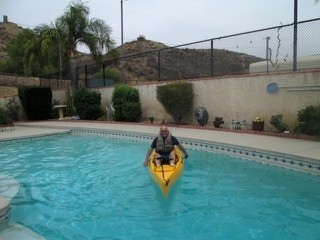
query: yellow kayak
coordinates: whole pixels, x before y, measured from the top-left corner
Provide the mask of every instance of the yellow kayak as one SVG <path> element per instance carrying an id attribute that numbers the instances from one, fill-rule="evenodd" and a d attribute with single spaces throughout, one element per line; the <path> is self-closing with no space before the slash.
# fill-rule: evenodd
<path id="1" fill-rule="evenodd" d="M 178 147 L 175 146 L 174 150 L 176 155 L 176 164 L 177 165 L 173 166 L 168 165 L 156 166 L 154 161 L 157 153 L 153 152 L 150 157 L 149 170 L 151 175 L 153 179 L 159 186 L 162 191 L 164 197 L 166 197 L 171 187 L 181 175 L 183 170 L 183 157 L 181 152 Z"/>

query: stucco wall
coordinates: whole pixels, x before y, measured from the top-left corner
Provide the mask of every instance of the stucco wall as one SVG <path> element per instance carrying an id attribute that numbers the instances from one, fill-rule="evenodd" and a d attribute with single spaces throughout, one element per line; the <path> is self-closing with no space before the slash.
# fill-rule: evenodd
<path id="1" fill-rule="evenodd" d="M 268 84 L 275 81 L 280 87 L 289 86 L 314 85 L 320 86 L 319 72 L 313 73 L 279 74 L 264 76 L 250 76 L 237 78 L 217 79 L 210 81 L 196 81 L 194 85 L 196 94 L 196 106 L 203 104 L 207 109 L 210 115 L 210 122 L 216 116 L 220 116 L 229 122 L 233 119 L 241 121 L 244 120 L 251 122 L 257 116 L 263 117 L 268 126 L 271 116 L 280 113 L 284 114 L 284 120 L 293 122 L 297 115 L 297 111 L 309 105 L 313 105 L 320 104 L 320 89 L 317 91 L 287 91 L 286 89 L 280 88 L 277 93 L 272 94 L 268 93 L 266 89 Z"/>
<path id="2" fill-rule="evenodd" d="M 193 83 L 195 95 L 194 109 L 198 106 L 205 106 L 209 113 L 209 123 L 211 126 L 215 116 L 221 116 L 227 121 L 235 120 L 251 122 L 255 117 L 259 116 L 265 119 L 266 129 L 270 128 L 269 122 L 272 115 L 280 113 L 284 114 L 284 120 L 288 122 L 293 122 L 296 118 L 298 110 L 302 109 L 309 105 L 316 105 L 320 104 L 320 72 L 308 72 L 288 73 L 264 75 L 250 75 L 225 78 L 205 79 L 189 80 Z M 154 116 L 157 121 L 172 121 L 170 116 L 166 114 L 163 107 L 156 99 L 156 88 L 158 85 L 170 83 L 168 82 L 139 85 L 134 86 L 139 90 L 140 98 L 142 106 L 143 117 L 145 121 L 150 116 Z M 98 89 L 102 95 L 102 105 L 110 107 L 113 88 Z M 294 86 L 319 86 L 316 90 L 302 89 L 290 91 L 282 87 L 291 87 Z M 267 85 L 275 81 L 279 87 L 278 92 L 271 94 L 267 92 Z M 194 111 L 189 116 L 184 119 L 187 122 L 196 123 L 194 116 Z"/>
<path id="3" fill-rule="evenodd" d="M 257 116 L 265 118 L 265 128 L 270 129 L 271 127 L 269 123 L 271 116 L 277 114 L 282 113 L 285 121 L 289 123 L 295 121 L 298 111 L 310 105 L 320 105 L 320 71 L 314 72 L 307 72 L 287 73 L 264 75 L 249 75 L 225 78 L 203 79 L 190 80 L 194 85 L 195 99 L 193 109 L 199 106 L 205 106 L 209 113 L 209 123 L 211 126 L 215 116 L 221 116 L 226 121 L 234 120 L 251 122 Z M 172 121 L 171 117 L 165 112 L 163 107 L 156 99 L 156 87 L 160 84 L 166 84 L 171 82 L 162 82 L 150 84 L 135 85 L 139 92 L 142 105 L 143 120 L 147 120 L 149 116 L 154 116 L 157 122 L 164 120 L 168 122 Z M 94 90 L 101 91 L 103 108 L 110 107 L 113 87 L 106 87 Z M 53 91 L 53 98 L 60 101 L 61 105 L 65 100 L 65 91 Z M 271 94 L 267 92 L 267 85 L 275 81 L 279 87 L 278 92 Z M 319 86 L 318 88 L 306 89 L 301 89 L 290 91 L 281 87 L 291 87 L 293 86 Z M 193 112 L 183 120 L 186 122 L 196 123 Z M 0 104 L 5 100 L 0 99 Z"/>
<path id="4" fill-rule="evenodd" d="M 211 125 L 215 116 L 221 116 L 227 121 L 235 120 L 251 122 L 257 116 L 264 117 L 267 130 L 270 126 L 269 123 L 271 116 L 280 113 L 284 114 L 284 121 L 293 122 L 296 118 L 298 110 L 302 109 L 309 105 L 320 105 L 320 72 L 302 72 L 300 73 L 295 73 L 264 75 L 256 75 L 224 78 L 192 80 L 195 94 L 194 109 L 198 106 L 205 106 L 209 113 L 209 121 Z M 144 85 L 136 86 L 139 91 L 142 103 L 143 117 L 146 118 L 152 115 L 159 120 L 163 118 L 166 120 L 171 120 L 162 107 L 156 100 L 156 84 Z M 303 86 L 319 86 L 316 90 L 311 91 L 307 89 L 294 91 L 289 91 L 280 87 Z M 267 92 L 267 85 L 272 82 L 276 82 L 280 88 L 276 93 L 271 94 Z M 186 120 L 196 123 L 193 111 Z"/>

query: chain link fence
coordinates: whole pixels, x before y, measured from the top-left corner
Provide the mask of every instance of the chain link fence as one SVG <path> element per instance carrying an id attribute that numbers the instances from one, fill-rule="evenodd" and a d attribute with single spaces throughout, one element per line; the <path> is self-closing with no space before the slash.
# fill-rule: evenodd
<path id="1" fill-rule="evenodd" d="M 309 69 L 320 69 L 320 18 L 297 23 L 296 59 L 294 55 L 294 24 L 281 25 L 270 28 L 236 34 L 189 43 L 177 46 L 169 47 L 159 43 L 158 45 L 148 46 L 149 41 L 142 39 L 123 45 L 120 49 L 120 57 L 115 58 L 102 62 L 78 67 L 77 70 L 79 86 L 90 87 L 111 86 L 116 83 L 120 83 L 133 84 L 139 82 L 150 82 L 154 81 L 205 78 L 254 73 L 263 73 L 267 74 L 271 72 L 302 70 Z M 57 81 L 56 86 L 61 87 L 65 86 Z M 49 79 L 47 84 L 53 84 L 54 80 Z M 296 70 L 294 63 L 296 60 Z"/>

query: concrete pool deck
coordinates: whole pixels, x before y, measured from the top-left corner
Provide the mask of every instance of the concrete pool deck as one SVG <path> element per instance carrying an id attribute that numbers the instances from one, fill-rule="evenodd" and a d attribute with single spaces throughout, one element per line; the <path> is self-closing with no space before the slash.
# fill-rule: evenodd
<path id="1" fill-rule="evenodd" d="M 280 137 L 236 132 L 222 131 L 211 129 L 188 128 L 182 127 L 168 127 L 174 136 L 182 138 L 194 139 L 238 146 L 262 150 L 277 152 L 294 156 L 309 158 L 320 162 L 320 142 L 307 140 Z M 39 136 L 68 132 L 72 129 L 80 128 L 81 129 L 92 129 L 120 131 L 146 133 L 147 134 L 156 134 L 159 130 L 159 125 L 150 125 L 123 123 L 83 121 L 61 121 L 51 120 L 49 121 L 30 122 L 18 123 L 15 124 L 15 130 L 0 132 L 0 141 Z"/>

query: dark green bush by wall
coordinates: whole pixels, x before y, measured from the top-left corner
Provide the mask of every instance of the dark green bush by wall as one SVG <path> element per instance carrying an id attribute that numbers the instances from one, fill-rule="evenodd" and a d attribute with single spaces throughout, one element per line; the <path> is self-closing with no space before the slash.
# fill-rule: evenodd
<path id="1" fill-rule="evenodd" d="M 102 116 L 104 114 L 102 109 L 101 108 L 101 93 L 83 88 L 75 92 L 74 97 L 74 106 L 78 115 L 79 115 L 80 119 L 96 120 Z"/>
<path id="2" fill-rule="evenodd" d="M 183 117 L 187 116 L 193 108 L 193 104 L 194 96 L 193 87 L 192 83 L 184 82 L 179 83 L 175 83 L 158 86 L 156 90 L 157 94 L 157 99 L 164 107 L 166 112 L 173 118 L 174 122 L 178 124 L 182 123 Z"/>
<path id="3" fill-rule="evenodd" d="M 25 112 L 28 119 L 31 120 L 42 120 L 49 119 L 53 116 L 51 115 L 52 111 L 52 92 L 50 88 L 51 87 L 33 86 L 22 86 L 18 87 L 18 93 L 20 100 Z"/>
<path id="4" fill-rule="evenodd" d="M 308 134 L 306 135 L 320 136 L 320 105 L 315 105 L 317 106 L 308 106 L 305 108 L 298 111 L 298 115 L 299 127 L 301 131 L 301 133 Z"/>
<path id="5" fill-rule="evenodd" d="M 112 96 L 112 102 L 114 110 L 113 116 L 114 120 L 119 121 L 134 122 L 138 122 L 141 120 L 142 114 L 140 99 L 138 90 L 130 86 L 126 85 L 116 85 Z"/>

